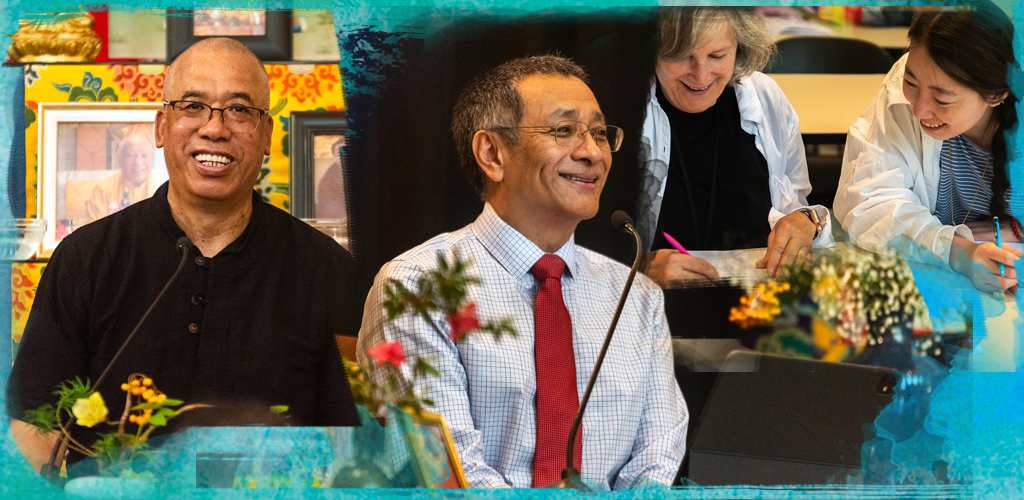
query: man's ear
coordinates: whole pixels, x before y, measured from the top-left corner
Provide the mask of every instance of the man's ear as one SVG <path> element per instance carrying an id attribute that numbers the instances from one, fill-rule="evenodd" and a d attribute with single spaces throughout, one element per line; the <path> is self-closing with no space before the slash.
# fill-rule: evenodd
<path id="1" fill-rule="evenodd" d="M 484 130 L 480 130 L 475 133 L 472 141 L 472 149 L 478 165 L 487 177 L 493 182 L 498 183 L 502 181 L 504 176 L 504 151 L 507 146 L 500 136 L 493 132 Z"/>
<path id="2" fill-rule="evenodd" d="M 264 115 L 266 120 L 266 126 L 264 130 L 264 134 L 265 148 L 263 153 L 266 157 L 271 155 L 271 147 L 274 123 L 273 119 L 268 113 Z"/>
<path id="3" fill-rule="evenodd" d="M 165 133 L 165 127 L 167 126 L 166 119 L 165 109 L 163 108 L 157 110 L 154 126 L 154 143 L 156 148 L 163 148 L 163 141 Z"/>

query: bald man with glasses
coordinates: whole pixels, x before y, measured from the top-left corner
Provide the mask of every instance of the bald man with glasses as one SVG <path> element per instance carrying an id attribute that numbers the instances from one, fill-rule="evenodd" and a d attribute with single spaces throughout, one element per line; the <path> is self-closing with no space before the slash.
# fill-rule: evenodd
<path id="1" fill-rule="evenodd" d="M 59 244 L 44 272 L 7 387 L 7 408 L 15 441 L 34 468 L 47 461 L 56 438 L 23 423 L 25 411 L 56 401 L 53 391 L 63 382 L 80 376 L 95 382 L 183 259 L 187 259 L 183 271 L 115 362 L 99 387 L 113 420 L 121 415 L 125 399 L 119 385 L 135 372 L 148 374 L 168 397 L 191 403 L 210 403 L 214 408 L 185 413 L 171 424 L 282 424 L 311 426 L 359 424 L 334 334 L 352 335 L 358 327 L 360 298 L 348 296 L 354 274 L 352 257 L 337 242 L 262 200 L 253 188 L 272 140 L 268 76 L 261 62 L 238 41 L 213 37 L 193 45 L 168 67 L 164 88 L 164 105 L 155 118 L 155 145 L 164 149 L 169 179 L 152 197 L 76 230 Z M 94 431 L 76 425 L 72 437 L 87 445 L 95 441 Z M 195 246 L 180 253 L 177 243 L 186 236 Z M 280 404 L 289 408 L 282 419 L 269 409 Z M 72 451 L 69 463 L 82 457 Z"/>

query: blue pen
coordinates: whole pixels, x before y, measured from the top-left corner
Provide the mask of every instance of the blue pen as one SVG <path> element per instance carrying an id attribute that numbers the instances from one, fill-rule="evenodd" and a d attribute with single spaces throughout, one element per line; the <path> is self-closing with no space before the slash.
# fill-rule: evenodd
<path id="1" fill-rule="evenodd" d="M 993 221 L 996 237 L 996 243 L 998 248 L 1002 249 L 1002 245 L 1000 229 L 999 221 L 998 217 L 993 217 Z M 1000 262 L 999 265 L 1000 276 L 1005 278 L 1005 268 L 1004 264 Z"/>

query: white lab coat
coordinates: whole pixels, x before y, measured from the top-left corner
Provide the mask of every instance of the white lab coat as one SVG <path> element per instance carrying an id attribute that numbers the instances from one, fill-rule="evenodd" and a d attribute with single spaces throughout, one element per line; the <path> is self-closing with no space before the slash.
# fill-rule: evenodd
<path id="1" fill-rule="evenodd" d="M 879 251 L 889 246 L 907 259 L 949 269 L 949 254 L 954 235 L 973 240 L 972 232 L 964 225 L 951 226 L 942 224 L 934 214 L 940 176 L 939 161 L 942 143 L 924 133 L 902 91 L 903 74 L 907 56 L 903 55 L 890 70 L 877 96 L 849 130 L 837 195 L 833 206 L 837 219 L 856 245 L 871 251 Z"/>
<path id="2" fill-rule="evenodd" d="M 783 216 L 801 208 L 815 209 L 822 224 L 822 232 L 813 242 L 813 248 L 834 248 L 829 211 L 821 205 L 808 206 L 806 196 L 811 192 L 803 143 L 796 113 L 775 81 L 762 73 L 757 72 L 737 83 L 736 94 L 741 120 L 741 129 L 755 136 L 755 145 L 767 161 L 772 207 L 766 216 L 772 229 Z M 658 103 L 653 86 L 643 129 L 642 150 L 644 165 L 641 198 L 638 203 L 638 227 L 648 249 L 653 241 L 666 184 L 670 156 L 671 132 L 667 116 Z"/>

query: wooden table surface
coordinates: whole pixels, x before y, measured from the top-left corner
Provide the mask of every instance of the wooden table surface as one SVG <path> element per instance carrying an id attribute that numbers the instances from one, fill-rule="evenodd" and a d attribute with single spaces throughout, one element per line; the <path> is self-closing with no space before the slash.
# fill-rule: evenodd
<path id="1" fill-rule="evenodd" d="M 879 92 L 885 74 L 771 74 L 770 76 L 777 82 L 798 114 L 801 134 L 846 134 L 849 128 Z"/>

